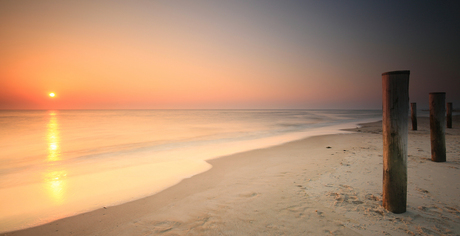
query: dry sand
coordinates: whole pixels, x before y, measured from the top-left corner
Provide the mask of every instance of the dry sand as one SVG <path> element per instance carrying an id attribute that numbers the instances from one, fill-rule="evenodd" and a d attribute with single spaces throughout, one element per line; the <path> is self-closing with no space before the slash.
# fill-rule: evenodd
<path id="1" fill-rule="evenodd" d="M 214 166 L 211 170 L 188 179 L 156 195 L 122 205 L 109 207 L 57 221 L 41 226 L 6 234 L 11 235 L 330 235 L 460 235 L 460 126 L 459 117 L 454 117 L 454 129 L 446 129 L 447 163 L 430 162 L 430 146 L 428 118 L 419 118 L 419 131 L 409 131 L 408 170 L 408 212 L 401 214 L 394 214 L 381 208 L 382 174 L 382 145 L 381 122 L 366 124 L 355 133 L 314 137 L 269 148 L 251 151 L 209 161 Z"/>

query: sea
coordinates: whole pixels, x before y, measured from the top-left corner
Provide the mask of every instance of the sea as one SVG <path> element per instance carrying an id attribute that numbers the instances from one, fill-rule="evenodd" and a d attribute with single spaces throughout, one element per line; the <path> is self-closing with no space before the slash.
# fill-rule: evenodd
<path id="1" fill-rule="evenodd" d="M 66 217 L 105 207 L 124 203 L 152 195 L 176 184 L 185 179 L 213 168 L 206 160 L 227 156 L 236 153 L 278 145 L 288 142 L 318 135 L 347 133 L 341 129 L 357 127 L 361 123 L 371 122 L 381 120 L 382 114 L 381 110 L 2 110 L 0 114 L 0 233 L 35 226 Z"/>

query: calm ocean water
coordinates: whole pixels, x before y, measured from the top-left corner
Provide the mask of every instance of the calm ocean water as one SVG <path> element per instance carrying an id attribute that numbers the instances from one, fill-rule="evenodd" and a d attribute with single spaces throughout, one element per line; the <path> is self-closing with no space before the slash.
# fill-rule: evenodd
<path id="1" fill-rule="evenodd" d="M 8 231 L 45 223 L 57 219 L 107 206 L 134 200 L 153 194 L 175 184 L 184 179 L 212 168 L 205 160 L 248 150 L 276 145 L 314 135 L 340 133 L 339 128 L 355 127 L 357 123 L 381 120 L 381 111 L 371 110 L 57 110 L 55 111 L 0 111 L 0 232 Z"/>

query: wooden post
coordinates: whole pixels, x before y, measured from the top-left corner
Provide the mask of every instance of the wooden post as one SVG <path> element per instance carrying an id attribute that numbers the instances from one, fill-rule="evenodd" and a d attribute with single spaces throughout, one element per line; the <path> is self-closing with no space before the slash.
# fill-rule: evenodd
<path id="1" fill-rule="evenodd" d="M 412 130 L 417 130 L 417 118 L 416 103 L 411 103 L 411 116 L 412 126 Z"/>
<path id="2" fill-rule="evenodd" d="M 445 115 L 446 111 L 445 104 L 445 92 L 439 92 L 435 93 L 430 93 L 429 96 L 430 120 L 430 125 L 431 147 L 431 157 L 432 161 L 437 162 L 446 162 L 446 156 L 445 133 L 445 122 L 446 120 Z"/>
<path id="3" fill-rule="evenodd" d="M 382 74 L 383 99 L 383 118 L 382 122 L 383 128 L 383 195 L 382 204 L 384 208 L 394 213 L 402 213 L 406 212 L 407 194 L 407 155 L 409 100 L 409 79 L 410 71 L 397 71 L 387 72 Z"/>
<path id="4" fill-rule="evenodd" d="M 452 102 L 448 102 L 450 103 L 447 103 L 447 119 L 446 117 L 447 126 L 445 127 L 449 128 L 452 128 Z"/>

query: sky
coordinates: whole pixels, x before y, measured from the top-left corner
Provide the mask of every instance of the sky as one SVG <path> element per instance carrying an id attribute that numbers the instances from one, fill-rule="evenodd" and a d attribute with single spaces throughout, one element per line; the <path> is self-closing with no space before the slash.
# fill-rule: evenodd
<path id="1" fill-rule="evenodd" d="M 358 0 L 353 1 L 239 0 L 148 0 L 116 1 L 0 0 L 0 109 L 280 109 L 382 109 L 382 89 L 381 74 L 388 71 L 410 70 L 410 102 L 416 102 L 419 108 L 427 108 L 429 92 L 446 92 L 446 100 L 453 103 L 454 108 L 460 107 L 460 1 L 427 1 L 423 0 L 405 1 L 380 1 Z M 53 99 L 47 95 L 52 91 L 57 95 Z"/>

